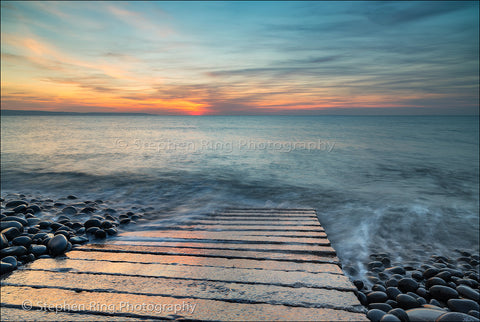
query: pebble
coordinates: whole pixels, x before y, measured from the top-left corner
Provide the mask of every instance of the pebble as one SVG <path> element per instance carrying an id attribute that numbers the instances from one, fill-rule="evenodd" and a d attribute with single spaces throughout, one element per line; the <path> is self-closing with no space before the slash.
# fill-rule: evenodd
<path id="1" fill-rule="evenodd" d="M 1 258 L 9 256 L 20 256 L 24 255 L 28 253 L 28 250 L 23 246 L 11 246 L 0 250 L 0 256 Z"/>
<path id="2" fill-rule="evenodd" d="M 13 212 L 18 213 L 25 213 L 27 209 L 28 208 L 24 205 L 20 205 L 12 209 Z"/>
<path id="3" fill-rule="evenodd" d="M 1 221 L 0 226 L 0 230 L 2 231 L 7 228 L 15 227 L 16 228 L 21 232 L 23 232 L 24 229 L 22 224 L 16 221 Z"/>
<path id="4" fill-rule="evenodd" d="M 95 237 L 99 239 L 103 239 L 107 237 L 107 233 L 102 229 L 99 229 L 95 231 Z"/>
<path id="5" fill-rule="evenodd" d="M 444 279 L 443 279 L 439 277 L 431 277 L 425 281 L 425 286 L 428 288 L 435 285 L 441 285 L 446 286 L 447 284 Z"/>
<path id="6" fill-rule="evenodd" d="M 380 322 L 401 322 L 401 321 L 397 316 L 390 314 L 387 313 L 381 318 Z"/>
<path id="7" fill-rule="evenodd" d="M 8 240 L 4 234 L 2 233 L 0 233 L 0 249 L 2 249 L 6 247 L 8 247 Z"/>
<path id="8" fill-rule="evenodd" d="M 0 262 L 0 273 L 1 275 L 6 274 L 15 270 L 15 267 L 9 263 L 8 263 L 1 261 Z"/>
<path id="9" fill-rule="evenodd" d="M 413 297 L 409 295 L 405 294 L 399 294 L 396 298 L 396 302 L 397 302 L 399 307 L 404 309 L 405 310 L 406 310 L 419 307 L 421 306 L 419 302 Z"/>
<path id="10" fill-rule="evenodd" d="M 398 281 L 398 288 L 404 293 L 410 292 L 414 292 L 418 289 L 419 285 L 418 282 L 411 278 L 403 278 Z"/>
<path id="11" fill-rule="evenodd" d="M 367 299 L 368 303 L 381 303 L 385 302 L 388 298 L 387 294 L 385 292 L 379 291 L 374 291 L 367 294 Z"/>
<path id="12" fill-rule="evenodd" d="M 101 225 L 101 221 L 99 219 L 93 218 L 88 220 L 84 223 L 84 227 L 88 230 L 88 228 L 93 227 L 100 227 Z"/>
<path id="13" fill-rule="evenodd" d="M 395 267 L 391 267 L 384 270 L 384 272 L 392 274 L 396 274 L 405 275 L 406 273 L 406 272 L 404 268 L 399 266 L 393 266 Z"/>
<path id="14" fill-rule="evenodd" d="M 445 313 L 445 312 L 446 311 L 427 308 L 416 308 L 408 310 L 407 309 L 406 313 L 408 316 L 409 321 L 419 321 L 419 322 L 423 321 L 428 322 L 432 321 L 436 321 L 436 319 Z"/>
<path id="15" fill-rule="evenodd" d="M 458 296 L 458 292 L 454 289 L 450 287 L 446 286 L 438 285 L 433 285 L 429 290 L 429 292 L 433 298 L 437 299 L 437 300 L 446 302 L 450 299 L 459 297 Z"/>
<path id="16" fill-rule="evenodd" d="M 464 313 L 468 313 L 469 311 L 474 310 L 479 311 L 480 309 L 479 304 L 476 302 L 472 300 L 466 299 L 449 299 L 447 303 L 449 308 L 453 311 Z"/>
<path id="17" fill-rule="evenodd" d="M 3 221 L 15 221 L 19 222 L 22 226 L 27 226 L 28 224 L 27 220 L 18 216 L 9 216 L 2 220 Z"/>
<path id="18" fill-rule="evenodd" d="M 479 319 L 467 314 L 456 312 L 450 312 L 446 313 L 442 314 L 444 315 L 439 316 L 435 322 L 474 322 L 479 321 Z"/>
<path id="19" fill-rule="evenodd" d="M 13 256 L 9 256 L 2 258 L 2 261 L 10 264 L 15 268 L 17 267 L 18 263 L 17 264 L 17 259 Z"/>
<path id="20" fill-rule="evenodd" d="M 29 251 L 36 257 L 38 257 L 47 253 L 47 247 L 44 245 L 31 244 Z"/>
<path id="21" fill-rule="evenodd" d="M 66 251 L 68 245 L 68 241 L 66 237 L 64 235 L 60 234 L 59 234 L 50 239 L 47 246 L 48 248 L 49 253 L 54 257 L 55 257 L 62 254 Z"/>
<path id="22" fill-rule="evenodd" d="M 404 310 L 400 308 L 395 308 L 386 313 L 394 315 L 402 322 L 409 322 L 409 317 L 405 310 Z"/>
<path id="23" fill-rule="evenodd" d="M 10 227 L 2 230 L 1 233 L 8 239 L 6 240 L 11 240 L 20 235 L 21 232 L 15 227 Z"/>
<path id="24" fill-rule="evenodd" d="M 6 208 L 12 208 L 22 205 L 27 205 L 28 203 L 26 201 L 22 200 L 15 200 L 8 202 L 5 204 Z"/>
<path id="25" fill-rule="evenodd" d="M 75 215 L 77 212 L 76 208 L 72 206 L 68 206 L 62 209 L 62 213 L 70 215 Z"/>
<path id="26" fill-rule="evenodd" d="M 480 296 L 478 291 L 475 290 L 468 286 L 464 285 L 458 285 L 456 289 L 457 291 L 462 297 L 473 300 L 478 302 L 480 300 Z"/>
<path id="27" fill-rule="evenodd" d="M 387 312 L 393 309 L 389 304 L 385 303 L 372 303 L 368 305 L 368 308 L 369 310 L 373 309 L 377 309 L 381 310 L 385 312 Z"/>
<path id="28" fill-rule="evenodd" d="M 20 236 L 18 237 L 17 237 L 12 240 L 12 244 L 18 246 L 24 246 L 28 248 L 32 242 L 32 240 L 30 237 L 26 236 Z"/>
<path id="29" fill-rule="evenodd" d="M 367 317 L 370 321 L 375 322 L 380 322 L 381 318 L 387 313 L 381 310 L 376 309 L 372 309 L 367 312 Z"/>

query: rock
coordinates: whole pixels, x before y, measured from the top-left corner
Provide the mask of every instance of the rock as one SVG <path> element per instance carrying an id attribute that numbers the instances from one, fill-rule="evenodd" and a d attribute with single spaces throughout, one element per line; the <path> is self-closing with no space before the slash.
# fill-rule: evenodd
<path id="1" fill-rule="evenodd" d="M 401 291 L 405 293 L 410 292 L 415 292 L 416 290 L 419 286 L 418 282 L 411 278 L 403 278 L 398 281 L 398 287 L 400 290 Z"/>
<path id="2" fill-rule="evenodd" d="M 390 306 L 393 308 L 398 308 L 398 304 L 395 300 L 389 299 L 384 303 L 391 305 Z"/>
<path id="3" fill-rule="evenodd" d="M 75 215 L 77 212 L 76 208 L 75 208 L 72 206 L 68 206 L 64 208 L 63 207 L 62 213 L 70 215 Z"/>
<path id="4" fill-rule="evenodd" d="M 371 261 L 373 262 L 369 262 L 367 266 L 369 270 L 370 270 L 377 267 L 383 267 L 383 263 L 379 261 Z"/>
<path id="5" fill-rule="evenodd" d="M 445 313 L 445 311 L 426 308 L 415 308 L 413 309 L 407 310 L 406 313 L 408 315 L 409 321 L 415 322 L 418 321 L 420 322 L 423 321 L 427 322 L 434 321 L 440 316 Z"/>
<path id="6" fill-rule="evenodd" d="M 32 226 L 37 225 L 40 221 L 40 219 L 38 218 L 28 218 L 27 220 L 27 224 L 28 226 Z"/>
<path id="7" fill-rule="evenodd" d="M 29 251 L 36 257 L 38 257 L 47 253 L 47 247 L 44 245 L 31 244 Z"/>
<path id="8" fill-rule="evenodd" d="M 50 239 L 47 245 L 49 253 L 54 257 L 63 254 L 66 250 L 68 245 L 68 241 L 66 237 L 64 235 L 60 234 L 59 234 Z"/>
<path id="9" fill-rule="evenodd" d="M 22 224 L 16 221 L 1 221 L 0 226 L 0 231 L 2 231 L 7 228 L 14 227 L 18 229 L 20 231 L 18 232 L 23 232 L 24 229 Z"/>
<path id="10" fill-rule="evenodd" d="M 12 209 L 15 213 L 25 213 L 27 209 L 27 206 L 25 205 L 20 205 Z"/>
<path id="11" fill-rule="evenodd" d="M 3 258 L 9 256 L 16 256 L 18 257 L 24 255 L 28 253 L 28 250 L 23 246 L 11 246 L 0 250 L 0 257 Z"/>
<path id="12" fill-rule="evenodd" d="M 399 307 L 405 309 L 403 310 L 407 310 L 420 307 L 421 306 L 419 302 L 413 297 L 409 295 L 405 294 L 399 294 L 396 298 L 396 300 L 398 304 Z"/>
<path id="13" fill-rule="evenodd" d="M 122 220 L 121 218 L 120 224 L 124 225 L 122 224 L 128 224 L 132 221 L 128 218 L 123 218 Z"/>
<path id="14" fill-rule="evenodd" d="M 105 229 L 110 228 L 114 227 L 113 226 L 113 223 L 110 221 L 106 220 L 101 223 L 101 228 Z"/>
<path id="15" fill-rule="evenodd" d="M 20 231 L 15 227 L 10 227 L 2 230 L 1 233 L 9 240 L 11 240 L 20 235 Z"/>
<path id="16" fill-rule="evenodd" d="M 37 233 L 41 230 L 39 228 L 35 227 L 32 227 L 28 228 L 27 232 L 30 234 L 32 234 L 32 235 Z"/>
<path id="17" fill-rule="evenodd" d="M 69 195 L 68 197 L 67 195 L 67 199 L 72 200 L 79 199 L 77 197 L 73 195 Z"/>
<path id="18" fill-rule="evenodd" d="M 393 309 L 386 313 L 394 315 L 402 322 L 409 322 L 409 318 L 408 315 L 405 310 L 404 310 L 400 308 L 397 308 Z"/>
<path id="19" fill-rule="evenodd" d="M 431 268 L 426 269 L 423 273 L 423 277 L 426 279 L 428 279 L 438 274 L 439 272 L 440 271 L 436 268 L 431 267 Z"/>
<path id="20" fill-rule="evenodd" d="M 422 287 L 420 287 L 416 290 L 416 294 L 417 294 L 423 298 L 427 298 L 429 295 L 426 289 Z"/>
<path id="21" fill-rule="evenodd" d="M 473 300 L 478 302 L 480 299 L 479 292 L 475 290 L 468 286 L 462 284 L 456 287 L 457 292 L 462 296 L 462 297 Z"/>
<path id="22" fill-rule="evenodd" d="M 42 221 L 38 224 L 41 229 L 48 229 L 53 223 L 54 222 L 48 221 Z"/>
<path id="23" fill-rule="evenodd" d="M 107 234 L 103 229 L 97 229 L 99 230 L 95 231 L 95 237 L 101 239 L 102 239 L 106 238 Z"/>
<path id="24" fill-rule="evenodd" d="M 386 290 L 384 286 L 383 288 L 383 286 L 379 284 L 375 284 L 372 288 L 372 291 L 378 291 L 385 292 Z"/>
<path id="25" fill-rule="evenodd" d="M 416 270 L 411 272 L 411 277 L 418 281 L 421 281 L 423 278 L 423 276 L 421 272 Z"/>
<path id="26" fill-rule="evenodd" d="M 436 322 L 473 322 L 478 321 L 480 320 L 474 317 L 463 313 L 455 312 L 449 312 L 443 314 L 437 318 Z"/>
<path id="27" fill-rule="evenodd" d="M 432 287 L 434 285 L 441 285 L 446 286 L 447 284 L 444 279 L 443 279 L 439 277 L 431 277 L 425 281 L 425 286 L 428 288 Z"/>
<path id="28" fill-rule="evenodd" d="M 93 227 L 100 227 L 101 225 L 101 221 L 99 219 L 93 218 L 88 220 L 84 223 L 84 227 L 88 230 L 88 228 Z"/>
<path id="29" fill-rule="evenodd" d="M 367 294 L 367 297 L 368 303 L 384 303 L 388 298 L 387 294 L 384 292 L 378 291 L 374 291 Z"/>
<path id="30" fill-rule="evenodd" d="M 99 227 L 88 227 L 90 228 L 86 229 L 86 234 L 90 234 L 94 235 L 96 231 L 100 229 Z"/>
<path id="31" fill-rule="evenodd" d="M 1 275 L 6 274 L 15 270 L 15 267 L 9 263 L 8 263 L 1 261 L 0 262 L 0 273 Z"/>
<path id="32" fill-rule="evenodd" d="M 11 201 L 5 204 L 6 208 L 12 208 L 22 205 L 27 205 L 29 204 L 25 201 L 21 200 L 13 200 L 15 201 Z"/>
<path id="33" fill-rule="evenodd" d="M 28 221 L 25 219 L 18 216 L 9 216 L 1 220 L 4 221 L 15 221 L 19 222 L 22 226 L 26 226 L 28 225 Z"/>
<path id="34" fill-rule="evenodd" d="M 2 233 L 0 233 L 0 249 L 1 249 L 5 248 L 9 246 L 8 241 L 8 240 L 4 234 Z"/>
<path id="35" fill-rule="evenodd" d="M 89 240 L 88 238 L 81 236 L 77 236 L 70 238 L 69 242 L 70 241 L 73 244 L 82 244 L 88 242 Z"/>
<path id="36" fill-rule="evenodd" d="M 401 321 L 397 316 L 390 314 L 387 313 L 381 318 L 380 322 L 401 322 Z"/>
<path id="37" fill-rule="evenodd" d="M 115 235 L 117 234 L 117 230 L 114 228 L 109 228 L 104 230 L 106 231 L 108 235 Z"/>
<path id="38" fill-rule="evenodd" d="M 370 321 L 375 322 L 380 322 L 381 318 L 386 314 L 386 312 L 376 309 L 372 309 L 367 312 L 367 317 Z"/>
<path id="39" fill-rule="evenodd" d="M 480 312 L 475 310 L 472 310 L 468 312 L 468 315 L 470 315 L 480 319 Z"/>
<path id="40" fill-rule="evenodd" d="M 477 302 L 467 299 L 449 299 L 447 303 L 449 308 L 453 311 L 464 313 L 468 313 L 470 310 L 474 310 L 479 311 L 480 309 L 479 305 Z"/>
<path id="41" fill-rule="evenodd" d="M 391 299 L 396 300 L 396 298 L 401 292 L 400 290 L 394 287 L 388 287 L 386 290 L 386 292 L 387 296 Z"/>
<path id="42" fill-rule="evenodd" d="M 9 256 L 2 258 L 2 261 L 10 264 L 15 268 L 17 268 L 18 263 L 17 262 L 16 258 L 13 256 Z"/>
<path id="43" fill-rule="evenodd" d="M 34 214 L 37 213 L 41 212 L 41 208 L 37 205 L 30 205 L 27 209 L 28 211 L 28 209 L 32 210 Z"/>
<path id="44" fill-rule="evenodd" d="M 106 213 L 114 214 L 118 212 L 116 210 L 111 208 L 108 208 L 103 211 Z"/>
<path id="45" fill-rule="evenodd" d="M 437 285 L 433 285 L 429 290 L 431 296 L 436 299 L 440 301 L 446 302 L 450 299 L 454 298 L 458 298 L 458 292 L 454 289 L 451 288 L 447 286 Z"/>
<path id="46" fill-rule="evenodd" d="M 383 303 L 372 303 L 368 305 L 368 309 L 370 310 L 373 309 L 377 309 L 381 310 L 385 312 L 387 312 L 393 309 L 389 304 Z"/>
<path id="47" fill-rule="evenodd" d="M 33 254 L 29 253 L 30 254 L 23 255 L 19 257 L 19 259 L 21 262 L 26 263 L 31 262 L 35 260 L 35 256 Z"/>
<path id="48" fill-rule="evenodd" d="M 404 268 L 399 266 L 393 266 L 395 267 L 391 267 L 384 270 L 384 272 L 392 274 L 396 274 L 405 275 L 406 273 L 406 272 Z"/>
<path id="49" fill-rule="evenodd" d="M 53 222 L 50 226 L 50 228 L 54 231 L 55 231 L 61 227 L 65 226 L 64 225 L 60 223 L 56 222 Z"/>
<path id="50" fill-rule="evenodd" d="M 431 305 L 433 305 L 437 307 L 442 307 L 441 303 L 438 301 L 434 299 L 431 299 L 429 303 Z"/>
<path id="51" fill-rule="evenodd" d="M 88 206 L 89 207 L 85 207 L 79 212 L 82 213 L 88 214 L 96 211 L 96 208 L 95 208 Z"/>
<path id="52" fill-rule="evenodd" d="M 24 246 L 27 248 L 29 247 L 32 242 L 32 240 L 30 237 L 26 236 L 21 236 L 17 237 L 12 240 L 12 244 L 18 246 Z"/>
<path id="53" fill-rule="evenodd" d="M 389 279 L 385 282 L 385 285 L 388 287 L 397 287 L 398 285 L 398 280 L 394 278 L 391 278 Z"/>
<path id="54" fill-rule="evenodd" d="M 435 277 L 437 277 L 442 279 L 446 282 L 450 281 L 450 280 L 452 276 L 452 274 L 448 271 L 441 271 L 441 272 L 435 275 Z"/>
<path id="55" fill-rule="evenodd" d="M 362 305 L 365 306 L 369 305 L 368 304 L 368 302 L 365 294 L 364 293 L 359 291 L 359 292 L 356 293 L 357 297 Z"/>

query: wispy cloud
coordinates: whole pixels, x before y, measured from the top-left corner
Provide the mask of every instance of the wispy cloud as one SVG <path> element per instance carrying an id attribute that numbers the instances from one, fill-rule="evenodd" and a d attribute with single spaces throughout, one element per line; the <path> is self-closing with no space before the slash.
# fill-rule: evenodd
<path id="1" fill-rule="evenodd" d="M 199 2 L 187 7 L 174 2 L 14 2 L 2 4 L 2 107 L 13 108 L 30 104 L 35 108 L 75 109 L 138 110 L 167 114 L 202 114 L 313 113 L 334 108 L 344 111 L 354 108 L 428 108 L 445 111 L 452 104 L 478 114 L 479 53 L 478 34 L 478 2 L 280 2 L 275 4 L 267 2 Z"/>

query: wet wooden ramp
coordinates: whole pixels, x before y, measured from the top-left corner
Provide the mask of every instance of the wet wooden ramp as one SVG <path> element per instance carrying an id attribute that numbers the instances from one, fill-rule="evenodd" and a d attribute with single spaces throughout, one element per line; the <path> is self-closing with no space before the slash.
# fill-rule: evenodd
<path id="1" fill-rule="evenodd" d="M 341 270 L 337 256 L 317 218 L 315 209 L 227 209 L 220 212 L 195 218 L 175 226 L 152 226 L 145 230 L 122 233 L 119 237 L 100 244 L 88 244 L 70 251 L 66 258 L 40 259 L 16 271 L 2 281 L 1 296 L 2 320 L 143 320 L 166 319 L 211 320 L 266 320 L 367 321 L 364 310 L 354 294 L 355 288 Z"/>

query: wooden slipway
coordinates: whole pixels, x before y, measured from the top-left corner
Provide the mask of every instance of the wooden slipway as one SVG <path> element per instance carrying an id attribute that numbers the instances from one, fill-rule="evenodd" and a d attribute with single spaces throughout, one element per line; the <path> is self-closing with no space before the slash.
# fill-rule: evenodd
<path id="1" fill-rule="evenodd" d="M 127 232 L 102 244 L 88 244 L 68 252 L 66 258 L 40 259 L 16 271 L 2 281 L 1 296 L 1 320 L 137 320 L 170 319 L 209 320 L 285 320 L 368 321 L 360 304 L 354 293 L 355 288 L 341 270 L 338 259 L 313 209 L 227 209 L 220 212 L 191 219 L 175 226 L 148 226 L 139 231 Z"/>

